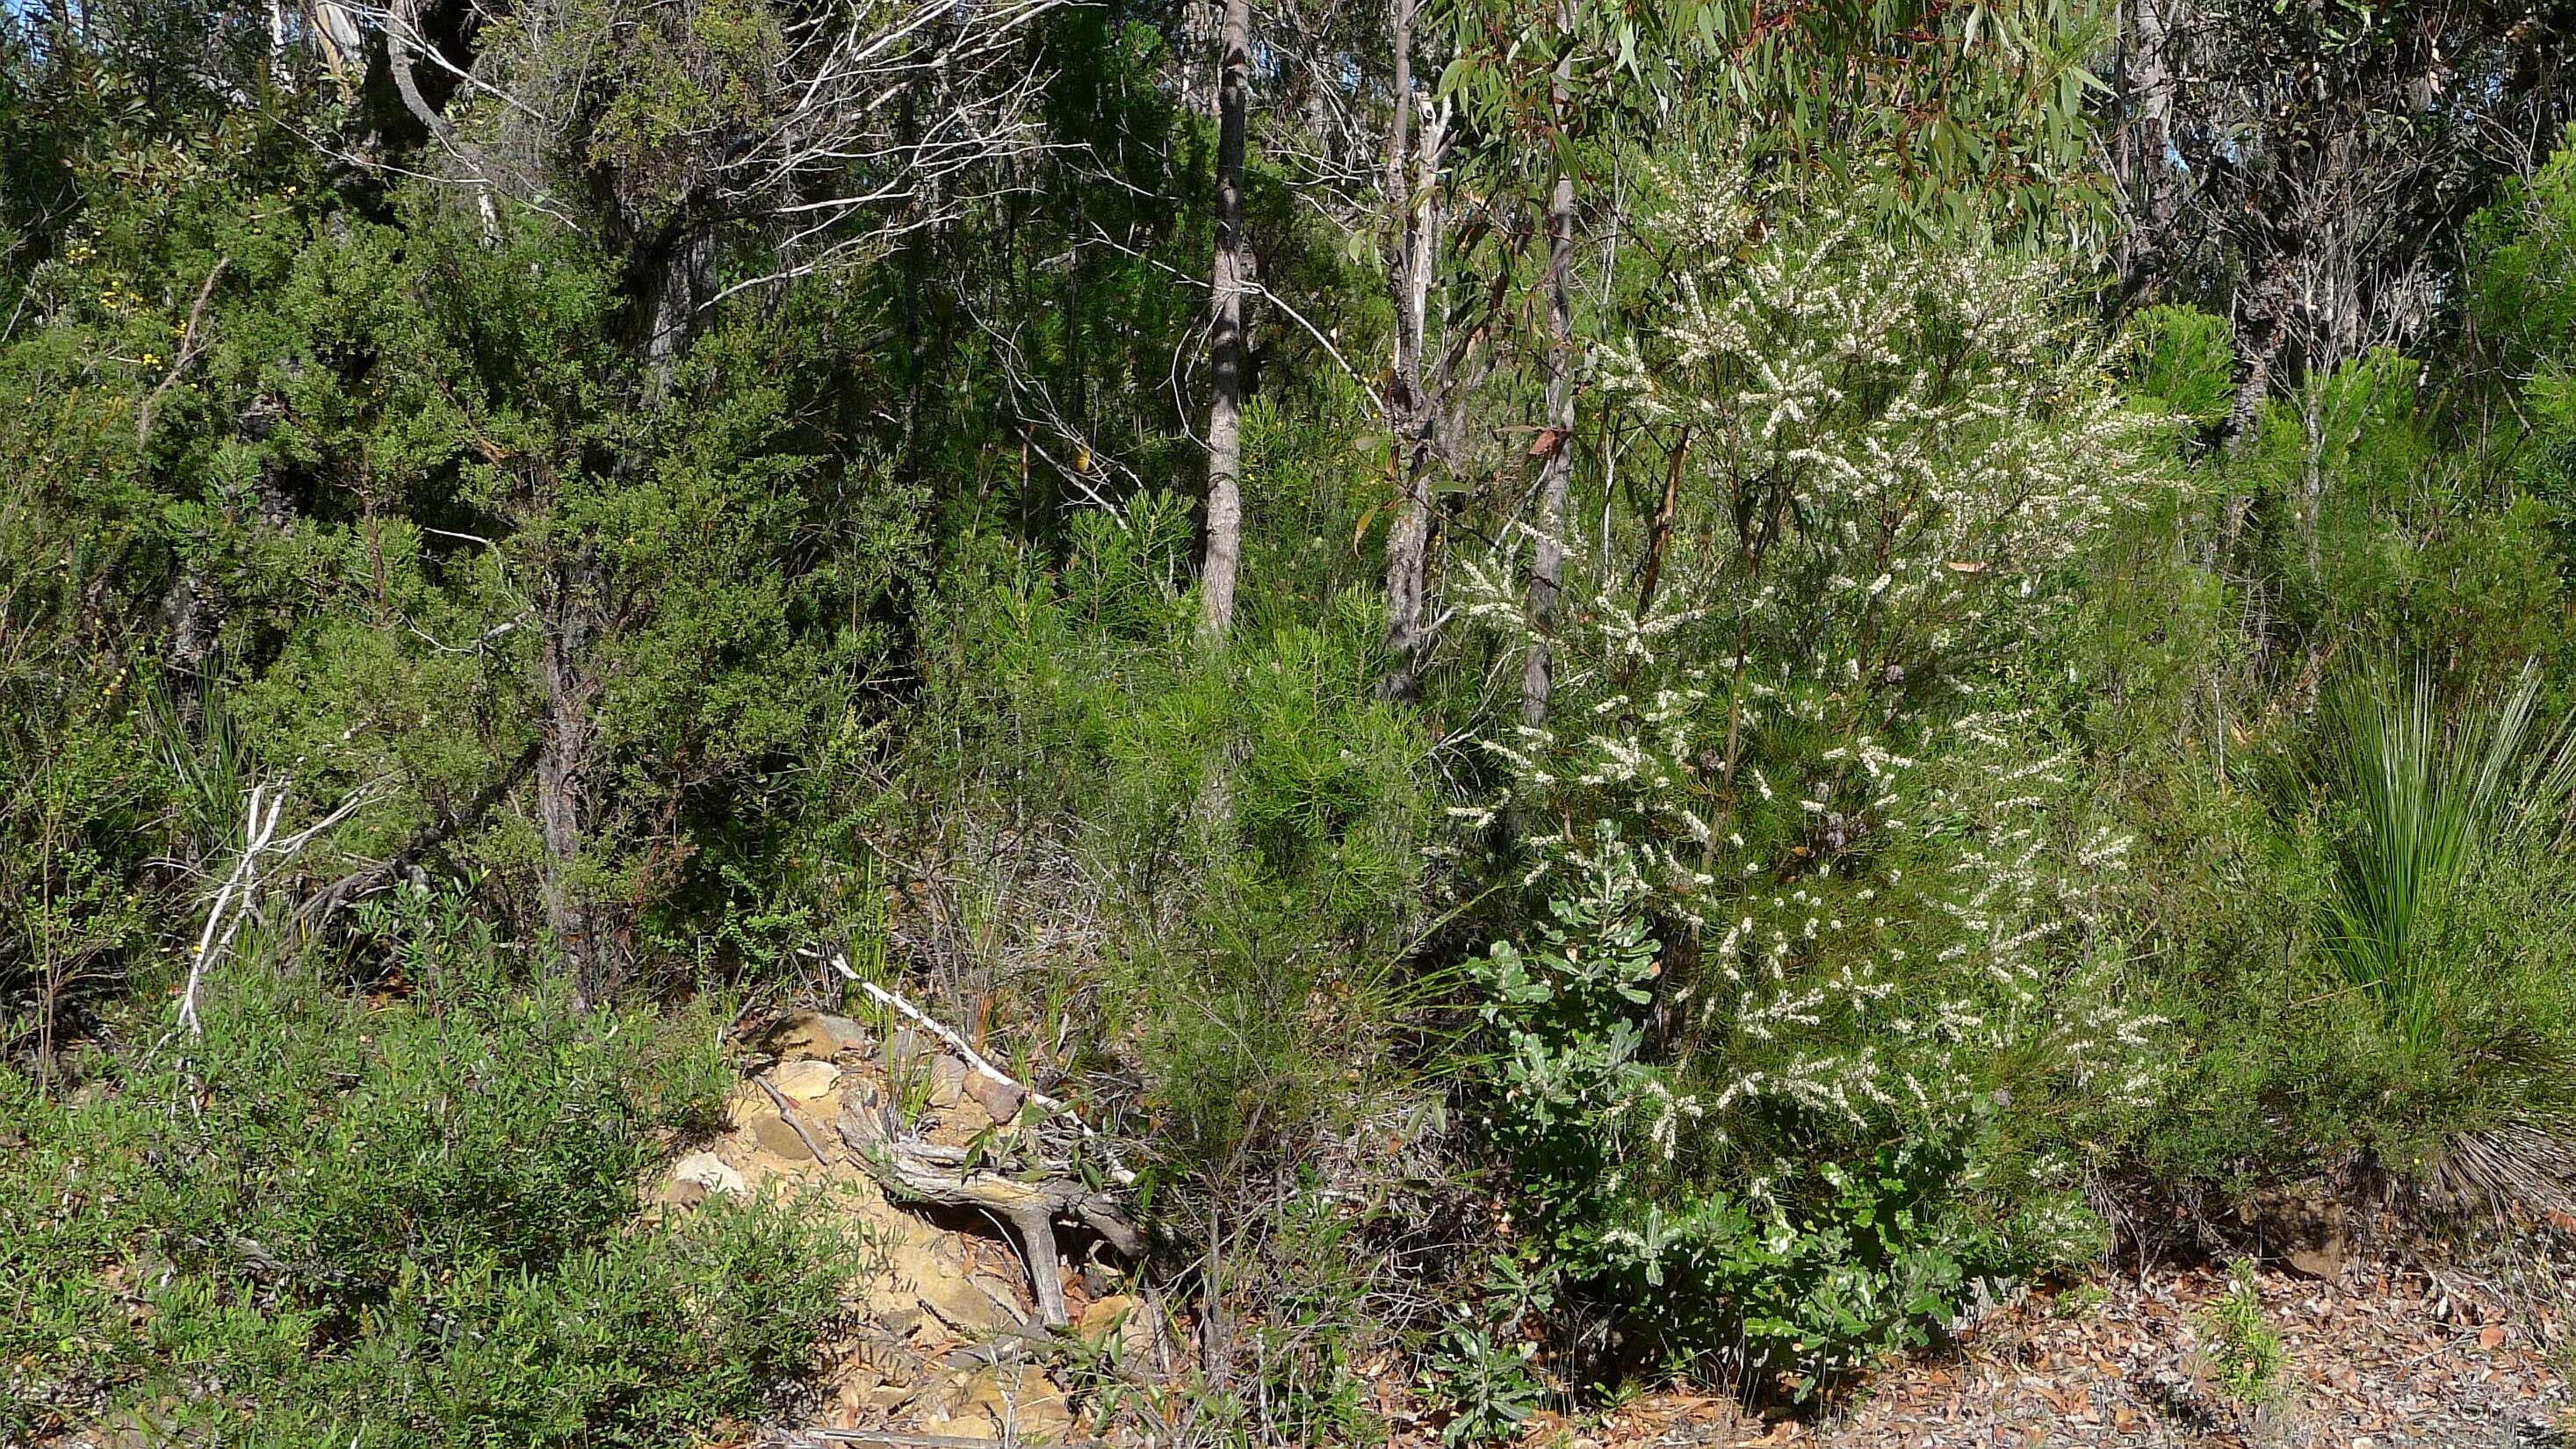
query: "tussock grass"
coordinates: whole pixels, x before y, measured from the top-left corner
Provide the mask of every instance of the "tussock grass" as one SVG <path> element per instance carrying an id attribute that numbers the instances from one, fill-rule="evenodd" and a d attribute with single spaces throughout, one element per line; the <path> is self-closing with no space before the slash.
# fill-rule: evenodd
<path id="1" fill-rule="evenodd" d="M 2445 712 L 2429 673 L 2418 668 L 2401 687 L 2382 671 L 2357 674 L 2336 693 L 2324 782 L 2358 809 L 2359 823 L 2337 846 L 2329 911 L 2329 951 L 2349 982 L 2376 1000 L 2390 1029 L 2411 1053 L 2438 1045 L 2445 1008 L 2469 988 L 2479 965 L 2450 919 L 2470 878 L 2520 836 L 2565 835 L 2576 798 L 2576 753 L 2564 724 L 2543 741 L 2534 740 L 2541 674 L 2529 666 L 2503 698 Z"/>

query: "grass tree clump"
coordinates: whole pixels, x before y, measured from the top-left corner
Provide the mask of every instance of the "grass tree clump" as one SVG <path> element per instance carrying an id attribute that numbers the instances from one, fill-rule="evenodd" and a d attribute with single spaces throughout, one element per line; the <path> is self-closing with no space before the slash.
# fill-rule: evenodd
<path id="1" fill-rule="evenodd" d="M 2337 847 L 2330 951 L 2354 989 L 2368 993 L 2399 1041 L 2410 1051 L 2426 1051 L 2437 1041 L 2444 1007 L 2467 989 L 2477 968 L 2450 927 L 2468 877 L 2497 859 L 2512 832 L 2565 830 L 2576 761 L 2562 737 L 2534 750 L 2533 727 L 2541 679 L 2529 668 L 2507 696 L 2448 718 L 2428 673 L 2419 669 L 2402 685 L 2372 674 L 2354 677 L 2337 695 L 2325 781 L 2348 801 L 2359 819 Z"/>
<path id="2" fill-rule="evenodd" d="M 2365 998 L 2393 1057 L 2388 1070 L 2412 1091 L 2452 1099 L 2452 1108 L 2427 1122 L 2426 1143 L 2390 1165 L 2421 1179 L 2424 1167 L 2474 1198 L 2559 1208 L 2576 1185 L 2567 1166 L 2568 1079 L 2576 1060 L 2566 1005 L 2568 972 L 2550 924 L 2563 910 L 2563 850 L 2576 823 L 2576 734 L 2540 727 L 2541 673 L 2530 667 L 2500 696 L 2446 700 L 2427 670 L 2356 672 L 2333 695 L 2318 784 L 2351 818 L 2334 842 L 2322 940 L 2349 993 Z M 2466 1079 L 2489 1087 L 2474 1097 L 2454 1098 L 2452 1085 Z"/>

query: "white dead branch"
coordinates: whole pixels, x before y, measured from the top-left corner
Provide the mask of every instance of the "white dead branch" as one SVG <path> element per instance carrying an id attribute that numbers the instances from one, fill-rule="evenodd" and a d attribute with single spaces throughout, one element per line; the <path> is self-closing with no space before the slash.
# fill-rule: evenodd
<path id="1" fill-rule="evenodd" d="M 232 871 L 213 897 L 191 961 L 178 1012 L 180 1022 L 194 1037 L 203 1035 L 198 1006 L 208 965 L 231 947 L 245 919 L 254 911 L 253 900 L 260 879 L 263 857 L 273 864 L 284 864 L 314 839 L 348 817 L 368 801 L 370 790 L 363 787 L 322 819 L 281 841 L 275 835 L 289 797 L 292 782 L 281 782 L 273 788 L 257 784 L 249 791 L 244 818 L 243 849 Z"/>
<path id="2" fill-rule="evenodd" d="M 1106 1139 L 1082 1120 L 1072 1105 L 1013 1078 L 976 1051 L 961 1035 L 928 1015 L 897 992 L 860 978 L 838 951 L 831 957 L 834 968 L 868 995 L 939 1038 L 973 1070 L 995 1082 L 1012 1088 L 1040 1107 L 1071 1121 L 1085 1140 L 1100 1151 L 1108 1167 L 1108 1177 L 1122 1186 L 1133 1186 L 1137 1176 L 1124 1165 Z"/>

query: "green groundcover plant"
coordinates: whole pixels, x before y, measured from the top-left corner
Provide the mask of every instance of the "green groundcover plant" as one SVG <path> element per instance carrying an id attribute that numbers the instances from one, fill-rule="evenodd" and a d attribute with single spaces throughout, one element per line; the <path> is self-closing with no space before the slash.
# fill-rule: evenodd
<path id="1" fill-rule="evenodd" d="M 724 1077 L 705 1017 L 572 1011 L 561 989 L 528 983 L 497 964 L 488 943 L 439 942 L 437 988 L 403 1004 L 372 1006 L 313 979 L 241 963 L 208 1001 L 202 1040 L 136 1019 L 136 1049 L 91 1060 L 98 1074 L 68 1098 L 39 1099 L 12 1078 L 0 1114 L 11 1149 L 0 1157 L 0 1436 L 16 1442 L 78 1427 L 266 1446 L 672 1444 L 771 1409 L 806 1371 L 839 1306 L 839 1275 L 865 1250 L 790 1201 L 718 1201 L 666 1222 L 638 1218 L 643 1175 L 676 1134 L 705 1128 L 719 1108 Z"/>

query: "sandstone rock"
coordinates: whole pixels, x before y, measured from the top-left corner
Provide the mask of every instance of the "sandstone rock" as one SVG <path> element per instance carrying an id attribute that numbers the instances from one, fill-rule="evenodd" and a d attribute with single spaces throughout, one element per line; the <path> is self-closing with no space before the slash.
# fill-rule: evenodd
<path id="1" fill-rule="evenodd" d="M 845 1369 L 831 1392 L 831 1407 L 847 1422 L 870 1407 L 871 1397 L 886 1385 L 885 1379 L 867 1364 L 855 1364 Z"/>
<path id="2" fill-rule="evenodd" d="M 920 1303 L 957 1332 L 967 1334 L 987 1333 L 1018 1327 L 1024 1321 L 1021 1314 L 974 1280 L 950 1273 L 931 1273 L 918 1279 L 915 1290 Z"/>
<path id="3" fill-rule="evenodd" d="M 961 1095 L 959 1100 L 947 1109 L 942 1120 L 929 1124 L 929 1140 L 946 1145 L 962 1145 L 979 1134 L 993 1129 L 996 1124 L 985 1109 L 970 1095 Z"/>
<path id="4" fill-rule="evenodd" d="M 689 1178 L 675 1178 L 656 1193 L 652 1202 L 667 1213 L 692 1209 L 704 1201 L 712 1190 L 705 1182 Z"/>
<path id="5" fill-rule="evenodd" d="M 761 1047 L 784 1060 L 826 1060 L 843 1051 L 864 1052 L 873 1044 L 873 1035 L 866 1027 L 848 1017 L 804 1011 L 782 1020 L 763 1037 Z"/>
<path id="6" fill-rule="evenodd" d="M 782 1095 L 797 1101 L 813 1101 L 831 1092 L 841 1075 L 840 1069 L 828 1061 L 816 1059 L 799 1059 L 783 1063 L 770 1073 L 770 1080 Z"/>
<path id="7" fill-rule="evenodd" d="M 925 1421 L 925 1429 L 929 1434 L 961 1441 L 995 1440 L 1000 1438 L 1000 1426 L 993 1416 L 980 1406 L 962 1406 L 953 1413 Z"/>
<path id="8" fill-rule="evenodd" d="M 1006 1125 L 1015 1121 L 1025 1096 L 1020 1088 L 997 1080 L 981 1072 L 970 1072 L 963 1085 L 964 1093 L 996 1123 Z"/>
<path id="9" fill-rule="evenodd" d="M 2310 1246 L 2291 1246 L 2286 1253 L 2286 1261 L 2294 1271 L 2311 1278 L 2331 1282 L 2340 1280 L 2346 1244 L 2338 1237 Z"/>
<path id="10" fill-rule="evenodd" d="M 928 1054 L 929 1048 L 925 1039 L 910 1028 L 897 1028 L 885 1041 L 879 1052 L 879 1063 L 890 1073 L 900 1073 L 918 1068 L 922 1057 Z"/>
<path id="11" fill-rule="evenodd" d="M 1096 1344 L 1104 1342 L 1123 1325 L 1128 1318 L 1141 1309 L 1141 1302 L 1132 1296 L 1117 1295 L 1098 1299 L 1086 1307 L 1075 1326 L 1077 1336 L 1087 1343 Z"/>
<path id="12" fill-rule="evenodd" d="M 695 1184 L 705 1192 L 720 1191 L 736 1195 L 747 1194 L 748 1188 L 742 1175 L 710 1152 L 701 1151 L 684 1158 L 675 1167 L 675 1183 Z"/>
<path id="13" fill-rule="evenodd" d="M 951 1423 L 957 1415 L 966 1412 L 972 1391 L 971 1375 L 958 1372 L 946 1372 L 927 1378 L 915 1386 L 901 1402 L 901 1406 L 921 1419 L 926 1426 Z"/>
<path id="14" fill-rule="evenodd" d="M 2258 1192 L 2236 1206 L 2239 1220 L 2268 1246 L 2273 1247 L 2292 1270 L 2305 1276 L 2330 1282 L 2339 1279 L 2350 1245 L 2350 1231 L 2344 1202 L 2323 1189 L 2277 1188 Z"/>
<path id="15" fill-rule="evenodd" d="M 906 1403 L 913 1393 L 909 1385 L 887 1383 L 867 1392 L 863 1399 L 866 1407 L 880 1414 L 890 1414 Z"/>
<path id="16" fill-rule="evenodd" d="M 793 1126 L 774 1113 L 754 1117 L 751 1124 L 754 1141 L 763 1154 L 783 1165 L 795 1166 L 813 1163 L 817 1157 Z"/>
<path id="17" fill-rule="evenodd" d="M 1028 1366 L 986 1367 L 951 1376 L 951 1385 L 923 1425 L 927 1432 L 954 1438 L 977 1439 L 1000 1438 L 1019 1443 L 1042 1444 L 1059 1441 L 1073 1433 L 1074 1422 L 1067 1396 L 1040 1369 Z M 925 1397 L 917 1406 L 932 1408 Z"/>
<path id="18" fill-rule="evenodd" d="M 1043 1443 L 1064 1438 L 1072 1432 L 1074 1423 L 1066 1394 L 1039 1369 L 1032 1366 L 986 1368 L 976 1373 L 969 1385 L 965 1411 L 988 1419 L 995 1433 L 1025 1442 Z"/>
<path id="19" fill-rule="evenodd" d="M 930 1065 L 930 1079 L 927 1103 L 935 1109 L 953 1109 L 961 1102 L 970 1071 L 963 1062 L 950 1055 L 942 1054 L 933 1059 Z"/>
<path id="20" fill-rule="evenodd" d="M 1028 1323 L 1032 1310 L 1023 1300 L 1026 1288 L 1025 1279 L 1017 1275 L 1005 1277 L 989 1269 L 979 1269 L 968 1280 L 997 1303 L 1020 1324 Z"/>
<path id="21" fill-rule="evenodd" d="M 1150 1307 L 1137 1297 L 1121 1294 L 1096 1299 L 1083 1312 L 1074 1329 L 1079 1339 L 1097 1348 L 1115 1344 L 1118 1360 L 1133 1365 L 1151 1366 L 1155 1361 L 1159 1330 Z"/>
<path id="22" fill-rule="evenodd" d="M 935 1278 L 963 1276 L 961 1266 L 942 1259 L 942 1236 L 918 1220 L 888 1207 L 883 1213 L 869 1212 L 866 1216 L 871 1225 L 871 1261 L 862 1285 L 867 1316 L 900 1334 L 924 1325 L 918 1297 L 919 1285 Z"/>

